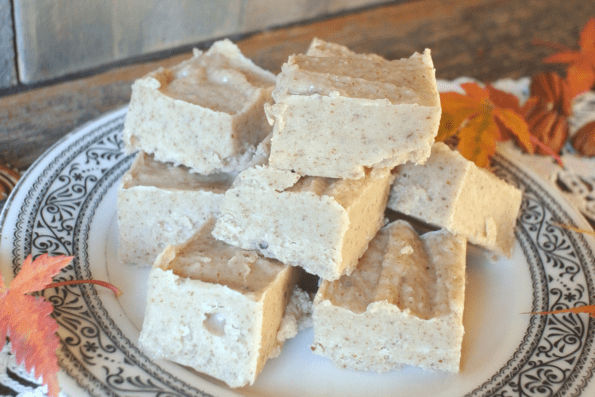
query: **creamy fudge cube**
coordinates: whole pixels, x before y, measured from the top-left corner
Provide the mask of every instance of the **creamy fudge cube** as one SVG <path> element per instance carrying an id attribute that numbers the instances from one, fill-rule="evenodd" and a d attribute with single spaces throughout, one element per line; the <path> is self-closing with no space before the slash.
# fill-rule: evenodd
<path id="1" fill-rule="evenodd" d="M 260 68 L 243 56 L 237 46 L 228 40 L 217 41 L 206 53 L 195 49 L 193 58 L 169 69 L 161 68 L 136 81 L 132 87 L 131 101 L 123 132 L 125 144 L 129 152 L 139 149 L 154 155 L 156 160 L 187 166 L 194 172 L 205 174 L 216 172 L 232 172 L 244 170 L 251 159 L 258 144 L 271 130 L 264 113 L 263 105 L 270 101 L 275 79 L 274 75 Z"/>
<path id="2" fill-rule="evenodd" d="M 395 181 L 392 187 L 388 204 L 389 208 L 463 236 L 473 243 L 505 255 L 510 255 L 514 241 L 514 229 L 521 204 L 522 194 L 520 190 L 508 184 L 485 169 L 478 168 L 475 164 L 467 160 L 459 153 L 450 149 L 447 145 L 437 141 L 433 146 L 431 156 L 424 165 L 405 164 L 397 168 Z"/>
<path id="3" fill-rule="evenodd" d="M 466 240 L 444 230 L 428 233 L 420 237 L 406 221 L 396 221 L 381 229 L 362 258 L 356 270 L 349 276 L 344 276 L 333 282 L 323 281 L 314 300 L 314 338 L 312 346 L 314 353 L 329 358 L 337 367 L 368 371 L 383 372 L 399 368 L 403 365 L 417 366 L 429 370 L 459 372 L 462 339 L 464 331 L 462 322 L 464 305 Z"/>
<path id="4" fill-rule="evenodd" d="M 388 190 L 392 177 L 389 171 L 385 169 L 358 180 L 350 180 L 303 176 L 292 172 L 279 170 L 266 166 L 257 166 L 240 173 L 231 189 L 226 192 L 220 215 L 213 233 L 216 238 L 245 249 L 257 251 L 265 256 L 277 259 L 286 264 L 300 266 L 310 273 L 329 280 L 334 280 L 353 271 L 358 259 L 364 252 L 368 243 L 382 225 Z"/>
<path id="5" fill-rule="evenodd" d="M 299 269 L 284 265 L 275 260 L 264 258 L 253 252 L 242 250 L 214 239 L 211 235 L 212 222 L 185 244 L 167 247 L 158 258 L 150 271 L 146 311 L 139 341 L 141 348 L 154 358 L 171 360 L 221 380 L 234 388 L 253 383 L 268 359 L 279 354 L 281 342 L 277 335 L 285 310 L 297 279 Z"/>
<path id="6" fill-rule="evenodd" d="M 225 191 L 229 189 L 234 179 L 232 174 L 221 174 L 203 175 L 190 173 L 188 168 L 154 161 L 153 156 L 140 151 L 137 155 L 130 169 L 124 175 L 118 189 L 117 200 L 118 225 L 119 231 L 118 260 L 123 263 L 133 263 L 139 265 L 151 266 L 157 257 L 168 244 L 181 244 L 202 228 L 209 219 L 218 215 Z"/>
<path id="7" fill-rule="evenodd" d="M 433 64 L 429 49 L 422 54 L 416 53 L 407 59 L 388 61 L 376 55 L 358 55 L 344 47 L 318 40 L 312 44 L 308 54 L 290 56 L 277 77 L 276 87 L 273 93 L 274 105 L 266 105 L 265 110 L 273 129 L 270 165 L 278 169 L 293 170 L 302 175 L 355 179 L 364 178 L 366 168 L 390 168 L 408 161 L 423 163 L 428 157 L 438 129 L 441 111 Z"/>

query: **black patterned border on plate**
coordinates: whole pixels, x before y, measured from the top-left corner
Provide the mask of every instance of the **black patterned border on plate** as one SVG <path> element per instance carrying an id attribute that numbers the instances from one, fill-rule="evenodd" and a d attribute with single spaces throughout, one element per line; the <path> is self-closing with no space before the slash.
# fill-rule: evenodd
<path id="1" fill-rule="evenodd" d="M 104 117 L 91 126 L 76 133 L 77 140 L 59 152 L 32 185 L 19 212 L 13 248 L 13 268 L 16 275 L 25 255 L 45 253 L 75 255 L 75 261 L 59 275 L 62 280 L 92 277 L 87 256 L 89 228 L 97 207 L 110 187 L 117 183 L 133 159 L 124 153 L 121 135 L 125 114 L 121 111 Z M 123 335 L 105 309 L 93 286 L 62 288 L 46 296 L 55 306 L 55 316 L 61 327 L 59 333 L 63 345 L 59 354 L 61 365 L 91 394 L 97 396 L 206 396 L 205 392 L 195 388 L 162 369 L 145 356 Z M 595 303 L 595 292 L 593 280 L 594 255 L 584 237 L 562 228 L 558 224 L 573 225 L 572 218 L 549 193 L 530 177 L 503 157 L 498 157 L 493 167 L 500 176 L 524 191 L 521 215 L 517 222 L 516 235 L 530 268 L 533 287 L 533 311 L 553 310 Z M 524 337 L 514 355 L 492 378 L 471 392 L 468 396 L 579 396 L 592 377 L 594 361 L 594 321 L 583 315 L 568 314 L 552 316 L 533 316 Z"/>
<path id="2" fill-rule="evenodd" d="M 517 220 L 516 235 L 530 268 L 533 290 L 533 311 L 558 310 L 595 303 L 595 293 L 593 272 L 595 263 L 593 253 L 582 235 L 569 231 L 559 225 L 575 225 L 571 217 L 547 191 L 527 174 L 502 156 L 498 156 L 494 163 L 495 173 L 523 191 L 523 201 L 520 215 Z M 593 346 L 595 322 L 586 315 L 564 314 L 565 315 L 534 316 L 518 349 L 505 366 L 489 380 L 472 392 L 468 396 L 493 396 L 497 397 L 528 396 L 579 396 L 592 377 L 595 353 Z"/>
<path id="3" fill-rule="evenodd" d="M 87 255 L 89 240 L 89 229 L 97 207 L 110 187 L 117 183 L 133 161 L 134 155 L 125 155 L 121 135 L 125 115 L 111 116 L 91 128 L 79 131 L 80 138 L 62 150 L 43 171 L 30 190 L 19 213 L 13 247 L 13 263 L 14 275 L 19 271 L 23 258 L 31 253 L 35 256 L 45 252 L 55 255 L 73 255 L 76 259 L 54 279 L 58 281 L 92 278 Z M 93 285 L 65 287 L 43 293 L 54 306 L 54 316 L 60 325 L 59 336 L 61 340 L 59 355 L 60 365 L 89 393 L 96 396 L 137 396 L 142 395 L 164 397 L 207 396 L 209 395 L 189 385 L 162 369 L 136 348 L 120 331 L 103 306 Z"/>

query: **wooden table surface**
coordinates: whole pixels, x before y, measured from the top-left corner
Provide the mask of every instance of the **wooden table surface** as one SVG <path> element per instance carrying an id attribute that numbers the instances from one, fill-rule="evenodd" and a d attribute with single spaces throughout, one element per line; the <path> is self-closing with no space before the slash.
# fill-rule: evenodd
<path id="1" fill-rule="evenodd" d="M 562 67 L 542 64 L 543 58 L 554 51 L 546 47 L 534 44 L 535 40 L 555 42 L 576 48 L 580 31 L 590 17 L 595 16 L 595 0 L 470 0 L 452 1 L 426 0 L 391 4 L 333 18 L 254 34 L 236 41 L 245 55 L 253 59 L 255 63 L 276 73 L 290 54 L 304 52 L 311 39 L 316 37 L 346 45 L 357 52 L 373 52 L 390 59 L 407 57 L 414 52 L 430 47 L 437 72 L 437 78 L 452 79 L 461 76 L 470 76 L 486 82 L 508 77 L 516 78 L 547 70 L 563 71 Z M 185 53 L 160 60 L 113 68 L 91 76 L 62 82 L 41 88 L 0 96 L 0 163 L 8 164 L 22 171 L 26 169 L 52 144 L 78 126 L 106 112 L 124 105 L 129 101 L 131 82 L 159 66 L 173 65 L 190 56 Z"/>

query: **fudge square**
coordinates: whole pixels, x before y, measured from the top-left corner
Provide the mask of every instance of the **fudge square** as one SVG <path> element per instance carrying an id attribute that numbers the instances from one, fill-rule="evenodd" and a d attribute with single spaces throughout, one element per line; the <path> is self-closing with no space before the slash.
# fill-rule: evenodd
<path id="1" fill-rule="evenodd" d="M 308 54 L 291 55 L 278 76 L 273 96 L 275 104 L 265 106 L 266 114 L 273 128 L 270 165 L 278 169 L 293 170 L 299 174 L 337 178 L 359 179 L 364 177 L 366 168 L 390 168 L 408 161 L 423 163 L 430 153 L 431 146 L 437 133 L 441 114 L 440 100 L 436 85 L 435 72 L 429 49 L 422 54 L 416 53 L 407 59 L 388 61 L 379 56 L 356 54 L 344 47 L 319 41 L 313 42 Z"/>
<path id="2" fill-rule="evenodd" d="M 463 236 L 473 243 L 505 255 L 510 256 L 514 240 L 514 229 L 522 198 L 522 194 L 520 190 L 508 184 L 487 170 L 479 168 L 473 163 L 467 160 L 458 152 L 451 150 L 445 143 L 438 142 L 433 145 L 431 156 L 424 165 L 407 164 L 397 167 L 396 178 L 391 190 L 388 204 L 389 208 Z"/>
<path id="3" fill-rule="evenodd" d="M 307 56 L 320 57 L 327 57 L 331 56 L 336 57 L 358 57 L 372 60 L 376 60 L 381 62 L 385 60 L 384 58 L 376 54 L 357 54 L 345 46 L 325 41 L 318 38 L 314 38 L 311 43 L 306 53 Z"/>
<path id="4" fill-rule="evenodd" d="M 263 109 L 264 102 L 270 101 L 275 79 L 273 74 L 260 68 L 243 56 L 237 46 L 228 40 L 217 41 L 206 53 L 195 49 L 193 58 L 169 69 L 161 68 L 136 81 L 132 87 L 131 101 L 123 132 L 125 144 L 129 152 L 139 149 L 155 155 L 155 160 L 185 165 L 195 172 L 204 174 L 241 171 L 251 159 L 258 144 L 270 131 Z"/>
<path id="5" fill-rule="evenodd" d="M 167 247 L 159 256 L 150 272 L 145 316 L 139 340 L 140 347 L 155 359 L 164 358 L 189 367 L 223 381 L 231 387 L 239 387 L 253 383 L 269 357 L 279 355 L 281 342 L 277 335 L 288 302 L 298 277 L 300 269 L 282 264 L 278 261 L 261 257 L 255 253 L 236 248 L 214 239 L 211 235 L 212 222 L 208 224 L 185 244 Z"/>
<path id="6" fill-rule="evenodd" d="M 462 322 L 464 303 L 466 240 L 444 230 L 428 233 L 420 237 L 406 221 L 396 221 L 381 229 L 362 258 L 356 270 L 349 276 L 344 276 L 333 282 L 323 281 L 314 300 L 314 338 L 312 348 L 314 353 L 329 358 L 338 367 L 369 371 L 384 372 L 406 365 L 416 366 L 429 370 L 459 372 L 462 339 L 464 331 Z"/>
<path id="7" fill-rule="evenodd" d="M 268 166 L 255 166 L 239 174 L 231 188 L 226 193 L 213 235 L 218 239 L 245 249 L 253 250 L 289 265 L 300 266 L 310 273 L 328 280 L 335 280 L 343 274 L 350 274 L 370 241 L 384 222 L 384 213 L 388 191 L 392 176 L 387 169 L 370 173 L 364 178 L 357 180 L 334 179 L 299 175 L 288 171 L 278 170 Z"/>
<path id="8" fill-rule="evenodd" d="M 159 162 L 154 160 L 152 155 L 139 151 L 131 167 L 124 175 L 118 189 L 117 202 L 119 244 L 118 249 L 118 258 L 120 262 L 151 266 L 167 244 L 181 244 L 202 228 L 209 219 L 217 215 L 226 190 L 231 187 L 235 175 L 221 173 L 206 176 L 189 172 L 188 168 Z"/>

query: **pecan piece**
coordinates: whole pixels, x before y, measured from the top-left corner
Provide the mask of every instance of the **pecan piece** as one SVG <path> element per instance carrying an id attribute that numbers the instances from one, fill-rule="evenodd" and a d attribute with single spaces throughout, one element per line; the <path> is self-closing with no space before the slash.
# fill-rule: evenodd
<path id="1" fill-rule="evenodd" d="M 527 119 L 529 129 L 534 136 L 545 145 L 549 147 L 554 153 L 559 153 L 567 140 L 569 134 L 567 118 L 555 111 L 541 110 L 530 115 Z M 539 147 L 536 148 L 536 153 L 541 154 L 549 154 Z"/>
<path id="2" fill-rule="evenodd" d="M 572 139 L 572 145 L 579 154 L 586 156 L 595 156 L 595 121 L 593 121 L 580 128 L 574 135 Z"/>
<path id="3" fill-rule="evenodd" d="M 540 73 L 532 78 L 531 89 L 531 93 L 539 99 L 539 106 L 549 111 L 556 111 L 565 116 L 569 116 L 571 112 L 571 102 L 572 98 L 570 92 L 570 88 L 567 82 L 556 73 L 552 72 Z"/>

